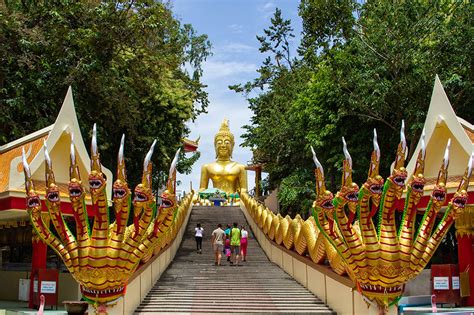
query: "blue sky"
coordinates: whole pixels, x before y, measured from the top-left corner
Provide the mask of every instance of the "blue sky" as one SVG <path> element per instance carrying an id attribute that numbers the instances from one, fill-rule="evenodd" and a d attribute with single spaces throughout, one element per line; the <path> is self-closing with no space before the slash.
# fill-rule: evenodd
<path id="1" fill-rule="evenodd" d="M 233 160 L 245 164 L 252 159 L 249 148 L 240 147 L 242 141 L 240 137 L 244 130 L 240 127 L 250 123 L 251 112 L 248 108 L 248 104 L 243 96 L 228 89 L 229 85 L 246 82 L 257 77 L 256 71 L 266 56 L 258 52 L 259 44 L 255 36 L 263 34 L 263 29 L 270 27 L 270 19 L 273 15 L 276 7 L 281 8 L 283 18 L 291 19 L 296 36 L 293 40 L 292 47 L 295 51 L 299 42 L 301 27 L 301 20 L 298 14 L 298 7 L 299 1 L 293 0 L 278 1 L 242 0 L 171 0 L 174 15 L 183 23 L 191 23 L 198 34 L 207 34 L 213 46 L 212 50 L 213 54 L 205 63 L 203 81 L 208 86 L 206 90 L 209 95 L 210 104 L 208 108 L 208 114 L 203 114 L 193 123 L 188 124 L 191 131 L 189 138 L 194 140 L 200 135 L 199 149 L 201 156 L 190 175 L 178 174 L 178 179 L 183 183 L 177 188 L 189 192 L 191 180 L 194 190 L 199 189 L 200 171 L 201 165 L 215 160 L 213 141 L 214 136 L 224 118 L 229 119 L 231 131 L 234 135 L 236 143 L 233 154 Z M 249 189 L 254 187 L 254 172 L 249 171 L 248 175 Z M 211 188 L 213 183 L 208 183 Z"/>

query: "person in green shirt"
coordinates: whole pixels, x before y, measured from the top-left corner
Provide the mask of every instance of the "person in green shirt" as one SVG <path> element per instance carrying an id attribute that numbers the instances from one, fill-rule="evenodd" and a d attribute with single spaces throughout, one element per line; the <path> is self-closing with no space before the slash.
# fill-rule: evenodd
<path id="1" fill-rule="evenodd" d="M 230 232 L 231 248 L 231 252 L 233 256 L 234 254 L 234 261 L 232 262 L 234 266 L 239 266 L 240 248 L 241 236 L 241 232 L 236 221 L 235 223 L 234 221 L 232 230 Z"/>

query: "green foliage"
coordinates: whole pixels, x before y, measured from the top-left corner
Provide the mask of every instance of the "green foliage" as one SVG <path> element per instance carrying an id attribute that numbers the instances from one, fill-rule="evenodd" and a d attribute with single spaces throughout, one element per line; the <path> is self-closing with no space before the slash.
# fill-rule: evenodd
<path id="1" fill-rule="evenodd" d="M 314 186 L 314 182 L 312 176 L 304 171 L 297 171 L 282 180 L 278 192 L 278 198 L 281 208 L 283 209 L 282 214 L 284 217 L 287 213 L 292 217 L 299 213 L 304 219 L 310 216 L 312 207 L 312 200 L 314 200 L 316 196 Z"/>
<path id="2" fill-rule="evenodd" d="M 286 192 L 279 195 L 283 210 L 303 209 L 305 202 L 297 187 L 291 192 L 291 183 L 298 187 L 297 180 L 312 176 L 313 166 L 309 146 L 313 146 L 326 171 L 328 189 L 335 190 L 339 184 L 343 157 L 341 137 L 345 137 L 354 162 L 354 181 L 361 183 L 366 179 L 372 147 L 372 132 L 376 127 L 382 155 L 381 174 L 387 177 L 399 140 L 400 120 L 405 119 L 410 155 L 420 135 L 430 101 L 435 75 L 440 76 L 457 115 L 470 121 L 474 121 L 472 56 L 474 28 L 470 22 L 474 7 L 467 2 L 457 1 L 373 1 L 363 2 L 351 0 L 335 1 L 301 0 L 300 13 L 303 20 L 303 36 L 298 50 L 301 59 L 292 59 L 290 64 L 273 63 L 282 52 L 274 49 L 291 30 L 289 22 L 282 19 L 280 11 L 276 11 L 270 27 L 259 40 L 262 46 L 261 51 L 269 55 L 260 69 L 260 77 L 246 84 L 230 87 L 248 96 L 252 90 L 261 90 L 260 94 L 249 98 L 249 107 L 253 110 L 252 125 L 246 127 L 245 144 L 253 149 L 256 162 L 264 163 L 271 187 L 284 186 Z"/>
<path id="3" fill-rule="evenodd" d="M 308 0 L 301 0 L 299 8 L 299 13 L 303 20 L 303 30 L 304 36 L 301 43 L 300 50 L 301 55 L 304 55 L 307 59 L 311 59 L 317 56 L 317 52 L 320 50 L 327 52 L 332 48 L 336 46 L 342 45 L 350 39 L 353 33 L 353 25 L 355 17 L 358 13 L 359 5 L 357 1 L 350 0 L 334 1 Z"/>
<path id="4" fill-rule="evenodd" d="M 259 50 L 261 53 L 272 52 L 278 67 L 282 66 L 281 65 L 281 59 L 291 68 L 292 64 L 290 57 L 290 47 L 289 42 L 290 38 L 294 37 L 293 30 L 290 20 L 283 20 L 280 9 L 276 8 L 274 15 L 271 19 L 272 24 L 269 28 L 264 30 L 264 36 L 257 36 L 257 40 L 260 42 L 261 46 Z"/>
<path id="5" fill-rule="evenodd" d="M 0 142 L 7 142 L 54 123 L 69 85 L 73 88 L 77 114 L 85 141 L 89 141 L 92 126 L 95 121 L 98 125 L 98 138 L 103 164 L 115 169 L 119 140 L 123 132 L 127 135 L 125 153 L 129 178 L 132 185 L 136 184 L 141 177 L 143 159 L 153 139 L 158 138 L 158 143 L 153 158 L 156 170 L 165 173 L 183 136 L 189 133 L 184 123 L 205 111 L 208 104 L 207 94 L 200 80 L 202 73 L 202 63 L 210 53 L 210 45 L 206 35 L 198 35 L 190 25 L 182 25 L 174 18 L 168 4 L 148 0 L 130 1 L 0 1 L 0 118 Z M 182 164 L 181 171 L 188 171 L 194 159 Z"/>

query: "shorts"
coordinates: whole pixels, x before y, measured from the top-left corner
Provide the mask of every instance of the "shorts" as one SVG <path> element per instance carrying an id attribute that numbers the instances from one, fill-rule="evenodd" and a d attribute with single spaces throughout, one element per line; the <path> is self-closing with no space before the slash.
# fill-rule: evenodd
<path id="1" fill-rule="evenodd" d="M 236 246 L 232 245 L 231 248 L 232 253 L 235 255 L 240 255 L 240 246 Z"/>
<path id="2" fill-rule="evenodd" d="M 214 253 L 215 252 L 222 251 L 223 249 L 223 244 L 218 244 L 217 243 L 213 244 Z"/>

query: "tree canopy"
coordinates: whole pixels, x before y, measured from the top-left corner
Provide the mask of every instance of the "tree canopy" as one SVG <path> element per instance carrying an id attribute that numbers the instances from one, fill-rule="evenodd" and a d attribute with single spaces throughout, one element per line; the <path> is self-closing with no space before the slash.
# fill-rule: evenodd
<path id="1" fill-rule="evenodd" d="M 245 145 L 253 148 L 255 162 L 263 163 L 269 175 L 270 187 L 281 187 L 279 197 L 283 211 L 307 213 L 312 204 L 307 201 L 314 197 L 313 164 L 309 146 L 313 146 L 325 168 L 329 187 L 335 190 L 340 182 L 343 155 L 341 137 L 345 137 L 354 160 L 354 179 L 358 182 L 365 181 L 372 147 L 372 130 L 376 127 L 382 155 L 381 174 L 387 177 L 398 144 L 401 119 L 405 120 L 409 152 L 413 151 L 420 134 L 430 101 L 435 75 L 439 75 L 457 114 L 469 121 L 473 121 L 474 75 L 472 58 L 474 29 L 471 22 L 474 8 L 470 3 L 461 1 L 333 1 L 301 0 L 299 13 L 303 21 L 303 31 L 297 58 L 289 58 L 290 47 L 281 44 L 293 33 L 290 21 L 284 19 L 280 10 L 276 10 L 270 26 L 257 39 L 266 58 L 259 70 L 259 78 L 230 88 L 247 96 L 253 114 L 250 126 L 246 126 Z"/>
<path id="2" fill-rule="evenodd" d="M 188 132 L 185 122 L 206 111 L 208 98 L 201 81 L 202 63 L 209 56 L 211 46 L 206 35 L 198 35 L 191 25 L 183 24 L 173 16 L 170 5 L 153 0 L 79 1 L 56 1 L 2 0 L 0 4 L 0 112 L 0 144 L 16 139 L 53 123 L 58 113 L 68 87 L 73 88 L 77 114 L 85 141 L 89 140 L 93 123 L 97 122 L 99 147 L 103 164 L 113 169 L 116 164 L 116 156 L 122 132 L 127 136 L 125 152 L 130 183 L 136 184 L 141 177 L 143 159 L 154 138 L 159 139 L 153 158 L 158 174 L 165 174 L 177 148 L 181 145 L 181 140 Z M 196 157 L 186 160 L 183 155 L 178 170 L 188 172 Z M 155 175 L 157 179 L 163 180 L 163 176 Z"/>

